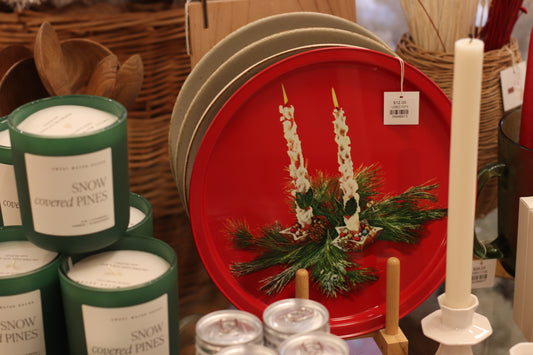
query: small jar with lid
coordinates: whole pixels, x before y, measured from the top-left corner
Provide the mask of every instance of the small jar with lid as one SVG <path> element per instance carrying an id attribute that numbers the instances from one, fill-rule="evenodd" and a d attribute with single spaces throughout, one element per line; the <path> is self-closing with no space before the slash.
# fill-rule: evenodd
<path id="1" fill-rule="evenodd" d="M 318 332 L 303 333 L 291 336 L 279 345 L 279 355 L 349 355 L 349 348 L 346 342 L 342 338 L 327 332 L 316 331 Z"/>
<path id="2" fill-rule="evenodd" d="M 201 318 L 196 324 L 196 355 L 206 355 L 215 354 L 225 348 L 236 345 L 245 345 L 252 344 L 263 345 L 263 329 L 262 324 L 259 318 L 252 314 L 241 310 L 222 310 L 209 313 Z"/>
<path id="3" fill-rule="evenodd" d="M 227 347 L 216 353 L 218 355 L 278 355 L 278 352 L 272 349 L 262 345 L 252 344 L 245 345 L 239 345 Z"/>
<path id="4" fill-rule="evenodd" d="M 263 313 L 264 330 L 265 338 L 265 345 L 274 349 L 278 349 L 280 344 L 285 340 L 291 336 L 306 332 L 317 331 L 330 332 L 329 319 L 329 313 L 326 307 L 315 301 L 307 299 L 291 298 L 287 298 L 273 303 L 267 307 Z"/>

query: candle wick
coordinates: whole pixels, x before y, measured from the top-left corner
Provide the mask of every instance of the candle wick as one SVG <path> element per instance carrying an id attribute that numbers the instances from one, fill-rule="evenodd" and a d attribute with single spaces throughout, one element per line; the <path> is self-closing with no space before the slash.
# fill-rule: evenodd
<path id="1" fill-rule="evenodd" d="M 9 264 L 5 267 L 7 268 L 11 268 L 15 269 L 16 268 L 15 263 L 16 265 L 16 259 L 13 259 L 11 264 Z"/>
<path id="2" fill-rule="evenodd" d="M 122 275 L 120 272 L 116 272 L 115 269 L 114 269 L 108 264 L 106 265 L 109 270 L 112 274 L 114 276 L 118 276 Z"/>

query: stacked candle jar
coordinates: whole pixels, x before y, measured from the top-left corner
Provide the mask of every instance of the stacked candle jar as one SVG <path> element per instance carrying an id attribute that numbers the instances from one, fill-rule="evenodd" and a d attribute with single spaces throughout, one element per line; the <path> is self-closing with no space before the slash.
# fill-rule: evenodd
<path id="1" fill-rule="evenodd" d="M 129 191 L 126 109 L 116 101 L 101 97 L 85 95 L 69 95 L 46 98 L 26 104 L 13 111 L 7 119 L 9 134 L 7 141 L 0 129 L 0 156 L 0 169 L 12 163 L 18 200 L 20 225 L 9 225 L 4 222 L 8 214 L 2 209 L 3 222 L 0 228 L 0 317 L 3 325 L 0 329 L 0 354 L 24 354 L 166 354 L 173 355 L 179 353 L 178 332 L 177 256 L 169 245 L 153 237 L 151 206 L 143 197 Z M 0 189 L 0 199 L 7 195 Z"/>
<path id="2" fill-rule="evenodd" d="M 263 315 L 265 344 L 271 348 L 279 350 L 281 344 L 290 337 L 299 334 L 315 331 L 319 331 L 329 333 L 330 329 L 329 322 L 329 312 L 323 305 L 311 299 L 289 298 L 272 303 L 264 310 Z"/>
<path id="3" fill-rule="evenodd" d="M 254 315 L 245 311 L 232 309 L 212 312 L 202 317 L 196 324 L 196 355 L 226 354 L 230 355 L 251 354 L 265 355 L 276 354 L 313 354 L 348 355 L 348 347 L 346 342 L 339 337 L 330 333 L 329 320 L 329 312 L 323 305 L 313 300 L 296 298 L 288 298 L 270 304 L 263 312 L 262 321 Z"/>

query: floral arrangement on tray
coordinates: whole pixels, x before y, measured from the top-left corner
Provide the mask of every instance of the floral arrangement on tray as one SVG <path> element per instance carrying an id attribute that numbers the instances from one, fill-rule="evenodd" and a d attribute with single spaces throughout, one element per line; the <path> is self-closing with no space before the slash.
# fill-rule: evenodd
<path id="1" fill-rule="evenodd" d="M 356 262 L 357 255 L 373 243 L 382 240 L 411 244 L 417 243 L 422 236 L 426 223 L 443 218 L 446 214 L 446 210 L 436 205 L 437 199 L 433 192 L 438 188 L 438 184 L 428 183 L 412 187 L 397 195 L 385 195 L 379 192 L 383 179 L 380 175 L 380 169 L 378 165 L 361 166 L 355 170 L 351 155 L 351 144 L 344 110 L 339 107 L 335 92 L 332 88 L 335 141 L 338 147 L 338 176 L 318 171 L 313 177 L 309 175 L 305 163 L 294 114 L 294 106 L 290 105 L 283 87 L 284 105 L 280 105 L 279 110 L 290 163 L 287 169 L 291 178 L 289 189 L 289 206 L 295 217 L 295 224 L 286 227 L 277 222 L 262 227 L 256 235 L 244 219 L 228 219 L 226 230 L 236 248 L 255 253 L 255 258 L 247 262 L 236 262 L 229 266 L 233 274 L 239 276 L 281 265 L 283 270 L 262 280 L 261 289 L 269 295 L 282 291 L 294 278 L 296 271 L 303 268 L 309 270 L 310 276 L 325 296 L 334 297 L 354 290 L 379 278 L 379 270 L 373 266 L 363 266 Z"/>

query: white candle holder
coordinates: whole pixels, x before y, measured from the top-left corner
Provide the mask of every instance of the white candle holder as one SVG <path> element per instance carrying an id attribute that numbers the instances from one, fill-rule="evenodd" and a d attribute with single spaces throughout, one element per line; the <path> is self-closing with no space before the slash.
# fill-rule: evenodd
<path id="1" fill-rule="evenodd" d="M 425 317 L 421 322 L 423 332 L 425 336 L 441 343 L 435 355 L 473 355 L 472 346 L 482 342 L 492 334 L 492 329 L 489 320 L 485 317 L 475 312 L 479 304 L 477 297 L 471 294 L 472 303 L 468 308 L 451 308 L 444 305 L 445 294 L 441 294 L 438 298 L 440 309 Z"/>

